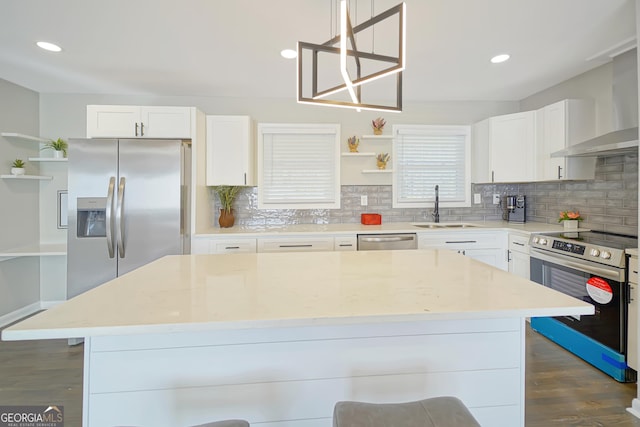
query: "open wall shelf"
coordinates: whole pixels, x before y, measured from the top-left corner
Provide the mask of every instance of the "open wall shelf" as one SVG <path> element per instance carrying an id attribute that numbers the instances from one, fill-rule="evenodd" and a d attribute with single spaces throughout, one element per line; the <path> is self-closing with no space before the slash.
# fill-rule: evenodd
<path id="1" fill-rule="evenodd" d="M 0 176 L 1 179 L 7 179 L 28 180 L 51 180 L 54 178 L 51 176 L 47 176 L 25 175 L 20 175 L 4 174 Z"/>
<path id="2" fill-rule="evenodd" d="M 18 133 L 6 132 L 2 132 L 0 135 L 10 140 L 21 142 L 29 142 L 44 143 L 49 142 L 49 139 L 46 139 Z"/>

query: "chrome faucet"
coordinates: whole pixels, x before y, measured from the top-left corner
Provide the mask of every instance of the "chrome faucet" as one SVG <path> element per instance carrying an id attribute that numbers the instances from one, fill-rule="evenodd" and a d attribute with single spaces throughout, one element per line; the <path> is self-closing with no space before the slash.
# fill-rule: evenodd
<path id="1" fill-rule="evenodd" d="M 437 184 L 435 187 L 435 199 L 434 210 L 432 214 L 433 218 L 436 223 L 439 223 L 440 220 L 439 215 L 439 187 Z"/>

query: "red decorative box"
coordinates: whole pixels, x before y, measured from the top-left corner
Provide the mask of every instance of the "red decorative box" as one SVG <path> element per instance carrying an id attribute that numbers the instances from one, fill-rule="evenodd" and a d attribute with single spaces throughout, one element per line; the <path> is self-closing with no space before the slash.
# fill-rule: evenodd
<path id="1" fill-rule="evenodd" d="M 361 224 L 366 225 L 381 225 L 381 216 L 380 214 L 368 213 L 365 213 L 361 214 Z"/>

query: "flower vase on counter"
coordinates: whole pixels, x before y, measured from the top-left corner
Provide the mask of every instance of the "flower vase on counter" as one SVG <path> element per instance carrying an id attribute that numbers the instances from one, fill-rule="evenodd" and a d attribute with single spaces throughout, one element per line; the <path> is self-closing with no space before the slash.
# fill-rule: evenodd
<path id="1" fill-rule="evenodd" d="M 579 221 L 582 221 L 583 219 L 578 211 L 561 211 L 559 217 L 558 222 L 562 222 L 565 230 L 577 230 L 579 226 Z"/>

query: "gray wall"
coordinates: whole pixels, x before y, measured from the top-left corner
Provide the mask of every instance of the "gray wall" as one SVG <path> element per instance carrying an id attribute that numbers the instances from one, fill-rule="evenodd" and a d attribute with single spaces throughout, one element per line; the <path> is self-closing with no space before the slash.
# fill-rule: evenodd
<path id="1" fill-rule="evenodd" d="M 14 180 L 0 179 L 0 249 L 4 250 L 39 243 L 39 182 L 31 180 Z M 0 316 L 39 301 L 39 257 L 21 257 L 0 262 Z M 39 136 L 39 98 L 37 93 L 0 79 L 0 131 L 21 133 L 35 136 Z M 38 143 L 16 142 L 0 137 L 0 174 L 9 174 L 13 159 L 20 158 L 26 161 L 28 157 L 38 157 L 39 149 Z M 37 163 L 26 163 L 27 174 L 38 174 L 39 170 Z"/>

